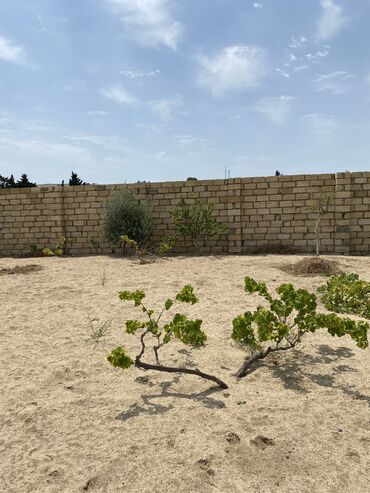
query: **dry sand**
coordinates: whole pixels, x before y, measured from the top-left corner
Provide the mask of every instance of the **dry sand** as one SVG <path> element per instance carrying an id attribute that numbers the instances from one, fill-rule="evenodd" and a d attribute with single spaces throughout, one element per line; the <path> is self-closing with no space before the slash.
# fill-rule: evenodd
<path id="1" fill-rule="evenodd" d="M 272 255 L 257 257 L 239 256 L 169 259 L 142 266 L 131 260 L 99 256 L 84 258 L 0 259 L 0 268 L 34 264 L 42 266 L 43 270 L 0 276 L 1 316 L 0 339 L 1 388 L 0 411 L 0 492 L 47 492 L 222 492 L 370 492 L 370 407 L 369 350 L 359 350 L 349 338 L 335 339 L 324 333 L 306 337 L 300 348 L 266 360 L 246 378 L 236 382 L 234 375 L 246 354 L 229 340 L 233 316 L 257 305 L 258 299 L 243 292 L 243 278 L 247 275 L 267 282 L 272 289 L 282 282 L 293 282 L 298 286 L 315 289 L 325 278 L 294 277 L 277 269 L 276 265 L 296 262 L 300 258 Z M 192 364 L 225 380 L 231 387 L 226 391 L 219 390 L 210 382 L 192 376 L 114 369 L 104 358 L 111 349 L 123 343 L 134 356 L 138 346 L 137 337 L 124 334 L 124 321 L 141 315 L 131 304 L 118 300 L 118 290 L 143 288 L 147 294 L 147 304 L 159 309 L 163 300 L 174 295 L 185 283 L 193 283 L 202 302 L 185 310 L 193 316 L 204 319 L 204 328 L 208 334 L 207 348 L 193 351 L 176 342 L 163 350 L 163 360 L 169 363 Z M 360 273 L 364 279 L 370 280 L 370 261 L 366 258 L 337 257 L 341 270 Z M 90 338 L 89 317 L 111 322 L 110 332 L 96 345 Z"/>

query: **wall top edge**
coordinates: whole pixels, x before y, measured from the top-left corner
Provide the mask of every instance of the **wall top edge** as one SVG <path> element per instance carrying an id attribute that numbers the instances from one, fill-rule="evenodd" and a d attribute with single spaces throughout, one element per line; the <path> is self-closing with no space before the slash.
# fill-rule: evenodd
<path id="1" fill-rule="evenodd" d="M 370 177 L 370 171 L 347 172 L 288 175 L 278 176 L 242 177 L 223 179 L 217 179 L 182 181 L 151 182 L 140 183 L 96 184 L 75 186 L 63 185 L 40 185 L 36 187 L 26 188 L 20 188 L 0 189 L 0 195 L 11 194 L 31 194 L 48 192 L 73 191 L 106 190 L 123 189 L 126 187 L 130 189 L 144 190 L 156 187 L 160 188 L 171 187 L 192 187 L 210 185 L 223 185 L 245 183 L 261 182 L 265 181 L 272 182 L 282 182 L 303 180 L 324 179 Z"/>

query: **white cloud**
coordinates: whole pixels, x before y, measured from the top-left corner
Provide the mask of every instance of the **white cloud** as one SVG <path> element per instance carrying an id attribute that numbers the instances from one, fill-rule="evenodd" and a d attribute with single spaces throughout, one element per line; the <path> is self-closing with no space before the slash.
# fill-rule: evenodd
<path id="1" fill-rule="evenodd" d="M 304 55 L 307 61 L 311 62 L 315 62 L 320 59 L 323 58 L 327 57 L 330 53 L 330 50 L 328 46 L 327 45 L 324 49 L 320 50 L 315 53 L 308 53 Z"/>
<path id="2" fill-rule="evenodd" d="M 277 72 L 285 78 L 289 78 L 291 77 L 289 73 L 279 68 L 276 68 L 276 72 Z"/>
<path id="3" fill-rule="evenodd" d="M 213 144 L 207 139 L 198 136 L 187 134 L 177 135 L 175 137 L 179 148 L 184 150 L 207 151 Z"/>
<path id="4" fill-rule="evenodd" d="M 294 67 L 294 71 L 303 71 L 308 69 L 308 65 L 301 65 Z"/>
<path id="5" fill-rule="evenodd" d="M 265 56 L 264 50 L 258 47 L 250 46 L 231 46 L 223 49 L 214 56 L 207 56 L 203 55 L 198 57 L 198 62 L 200 65 L 201 69 L 198 75 L 198 81 L 199 85 L 211 91 L 214 97 L 219 97 L 229 91 L 243 91 L 258 86 L 265 72 L 264 60 Z"/>
<path id="6" fill-rule="evenodd" d="M 334 94 L 339 95 L 348 92 L 349 88 L 348 81 L 354 77 L 353 75 L 345 71 L 337 71 L 332 73 L 318 76 L 313 82 L 315 86 L 315 90 L 318 92 L 328 91 Z"/>
<path id="7" fill-rule="evenodd" d="M 310 129 L 315 133 L 320 136 L 327 136 L 332 134 L 337 127 L 337 121 L 333 115 L 328 115 L 320 113 L 313 113 L 307 114 L 302 116 L 302 121 L 309 126 Z"/>
<path id="8" fill-rule="evenodd" d="M 291 105 L 293 97 L 283 95 L 279 97 L 270 97 L 264 98 L 257 102 L 254 107 L 257 111 L 265 116 L 273 123 L 278 126 L 282 126 L 286 124 L 291 110 Z"/>
<path id="9" fill-rule="evenodd" d="M 122 86 L 117 84 L 110 87 L 106 89 L 102 89 L 101 92 L 102 95 L 120 104 L 128 105 L 136 103 L 136 98 L 130 95 Z"/>
<path id="10" fill-rule="evenodd" d="M 253 6 L 255 9 L 259 9 L 263 8 L 263 4 L 261 3 L 255 2 L 254 4 L 253 2 Z"/>
<path id="11" fill-rule="evenodd" d="M 182 103 L 180 98 L 172 98 L 174 99 L 169 99 L 157 100 L 149 102 L 148 105 L 149 109 L 155 114 L 160 117 L 161 120 L 165 122 L 169 121 L 172 117 L 174 112 L 180 107 Z"/>
<path id="12" fill-rule="evenodd" d="M 291 42 L 289 46 L 290 48 L 295 49 L 306 47 L 308 41 L 306 37 L 302 35 L 297 38 L 293 37 L 291 38 Z"/>
<path id="13" fill-rule="evenodd" d="M 153 71 L 146 71 L 148 72 L 142 71 L 137 71 L 126 69 L 127 70 L 123 70 L 119 71 L 119 74 L 131 79 L 150 78 L 154 77 L 160 74 L 160 70 L 157 69 Z"/>
<path id="14" fill-rule="evenodd" d="M 87 82 L 83 80 L 79 80 L 75 79 L 77 80 L 72 80 L 62 86 L 62 90 L 68 92 L 86 92 L 88 87 Z"/>
<path id="15" fill-rule="evenodd" d="M 343 27 L 347 20 L 343 13 L 343 8 L 334 1 L 336 0 L 320 0 L 322 12 L 317 24 L 317 32 L 318 38 L 322 40 L 326 40 L 332 37 Z"/>
<path id="16" fill-rule="evenodd" d="M 19 138 L 15 136 L 5 137 L 0 137 L 0 148 L 4 156 L 10 155 L 16 163 L 17 159 L 21 163 L 28 163 L 29 168 L 37 163 L 38 164 L 43 160 L 48 160 L 55 165 L 64 166 L 68 163 L 79 163 L 79 165 L 84 165 L 88 164 L 93 160 L 89 150 L 82 147 L 58 142 L 52 142 L 37 138 Z"/>
<path id="17" fill-rule="evenodd" d="M 170 6 L 172 2 L 168 0 L 104 0 L 110 4 L 117 13 L 129 32 L 139 43 L 150 47 L 164 45 L 175 50 L 183 34 L 183 28 L 182 24 L 174 19 L 171 13 Z"/>
<path id="18" fill-rule="evenodd" d="M 20 46 L 15 45 L 12 41 L 4 37 L 0 36 L 0 60 L 2 60 L 13 63 L 21 65 L 25 65 L 26 61 L 26 57 L 25 50 Z"/>
<path id="19" fill-rule="evenodd" d="M 87 111 L 87 115 L 90 116 L 104 116 L 108 115 L 108 112 L 101 110 L 89 110 L 91 111 Z"/>

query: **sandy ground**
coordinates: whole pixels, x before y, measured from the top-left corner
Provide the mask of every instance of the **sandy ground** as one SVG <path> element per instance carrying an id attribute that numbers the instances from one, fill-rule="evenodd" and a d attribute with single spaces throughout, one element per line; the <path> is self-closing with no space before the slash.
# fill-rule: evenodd
<path id="1" fill-rule="evenodd" d="M 242 363 L 245 353 L 230 340 L 231 322 L 234 316 L 257 305 L 258 298 L 244 294 L 243 281 L 245 275 L 266 281 L 271 288 L 288 281 L 314 290 L 324 278 L 296 278 L 277 269 L 276 265 L 295 262 L 301 258 L 271 255 L 258 257 L 239 256 L 171 259 L 141 266 L 131 260 L 106 257 L 70 258 L 0 259 L 0 268 L 31 264 L 39 264 L 44 269 L 26 274 L 0 276 L 1 315 L 0 338 L 0 491 L 5 492 L 184 492 L 336 492 L 370 492 L 370 403 L 369 350 L 359 350 L 349 338 L 335 339 L 324 333 L 307 337 L 299 348 L 264 361 L 247 377 L 237 382 L 233 374 Z M 203 319 L 208 338 L 206 349 L 191 351 L 176 341 L 163 351 L 163 362 L 194 365 L 225 380 L 231 387 L 226 391 L 218 390 L 212 383 L 193 376 L 115 369 L 105 360 L 106 353 L 123 343 L 134 356 L 138 346 L 137 337 L 124 334 L 124 321 L 141 315 L 131 304 L 118 300 L 118 290 L 143 288 L 147 294 L 147 305 L 157 308 L 187 282 L 194 285 L 202 302 L 186 310 L 190 314 Z M 370 259 L 339 257 L 341 269 L 360 273 L 363 278 L 370 280 Z M 89 317 L 99 319 L 95 326 L 111 321 L 109 333 L 96 345 L 90 338 Z"/>

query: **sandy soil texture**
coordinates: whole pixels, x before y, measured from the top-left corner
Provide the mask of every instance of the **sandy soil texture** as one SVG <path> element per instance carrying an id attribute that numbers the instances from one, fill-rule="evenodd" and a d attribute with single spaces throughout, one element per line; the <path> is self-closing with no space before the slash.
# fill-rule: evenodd
<path id="1" fill-rule="evenodd" d="M 241 256 L 186 258 L 173 258 L 142 266 L 129 259 L 105 257 L 69 258 L 0 259 L 0 269 L 36 263 L 43 268 L 0 276 L 1 321 L 0 332 L 0 491 L 8 493 L 47 492 L 138 492 L 142 493 L 281 492 L 334 493 L 370 491 L 370 371 L 369 350 L 359 350 L 349 338 L 335 339 L 324 333 L 307 336 L 299 348 L 264 360 L 253 373 L 238 382 L 233 375 L 247 355 L 230 340 L 232 318 L 244 310 L 256 307 L 260 299 L 243 293 L 243 279 L 247 275 L 266 282 L 272 289 L 284 281 L 314 290 L 325 278 L 295 277 L 278 269 L 277 265 L 297 262 L 300 257 L 270 255 L 258 257 Z M 120 301 L 117 295 L 120 290 L 144 289 L 147 294 L 147 305 L 157 308 L 186 283 L 193 283 L 201 302 L 184 310 L 191 316 L 203 319 L 208 338 L 206 349 L 192 350 L 176 342 L 163 349 L 163 362 L 180 365 L 185 363 L 217 375 L 230 385 L 228 391 L 217 389 L 212 383 L 193 376 L 115 369 L 105 359 L 107 352 L 123 343 L 133 356 L 139 347 L 137 337 L 124 334 L 124 320 L 142 316 L 130 303 Z M 337 257 L 339 267 L 346 272 L 356 272 L 370 281 L 370 260 L 366 258 Z M 108 331 L 98 344 L 91 339 L 91 325 L 96 330 L 104 326 Z"/>

